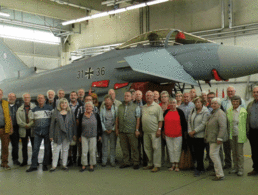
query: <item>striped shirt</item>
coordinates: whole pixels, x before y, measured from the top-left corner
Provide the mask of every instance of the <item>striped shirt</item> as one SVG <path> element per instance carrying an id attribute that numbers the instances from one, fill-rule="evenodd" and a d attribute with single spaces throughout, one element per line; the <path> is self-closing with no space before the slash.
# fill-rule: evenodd
<path id="1" fill-rule="evenodd" d="M 45 135 L 49 134 L 49 129 L 51 121 L 51 116 L 53 112 L 54 111 L 52 106 L 46 104 L 41 108 L 38 106 L 37 106 L 30 111 L 32 111 L 30 117 L 31 119 L 35 121 L 34 124 L 34 130 L 35 134 L 41 135 Z"/>

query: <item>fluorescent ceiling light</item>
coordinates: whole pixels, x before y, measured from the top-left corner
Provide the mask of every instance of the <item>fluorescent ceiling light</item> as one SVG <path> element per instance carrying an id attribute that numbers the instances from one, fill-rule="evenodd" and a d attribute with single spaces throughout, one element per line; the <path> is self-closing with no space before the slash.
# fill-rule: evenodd
<path id="1" fill-rule="evenodd" d="M 130 10 L 141 8 L 147 6 L 146 3 L 142 3 L 140 4 L 139 4 L 127 7 L 127 8 L 125 9 Z"/>
<path id="2" fill-rule="evenodd" d="M 76 20 L 69 20 L 71 21 L 62 22 L 62 25 L 65 25 L 63 26 L 71 24 L 76 23 Z"/>
<path id="3" fill-rule="evenodd" d="M 81 19 L 76 19 L 76 22 L 80 22 L 92 19 L 92 17 L 90 16 L 86 16 L 88 17 L 79 18 Z"/>
<path id="4" fill-rule="evenodd" d="M 145 3 L 149 6 L 161 3 L 169 1 L 170 0 L 158 0 L 154 1 L 152 1 Z"/>
<path id="5" fill-rule="evenodd" d="M 1 12 L 0 11 L 0 16 L 9 17 L 10 17 L 10 14 L 5 13 Z"/>
<path id="6" fill-rule="evenodd" d="M 122 13 L 120 12 L 124 12 L 127 10 L 124 8 L 119 9 L 113 10 L 108 12 L 108 14 L 112 15 L 113 14 Z"/>
<path id="7" fill-rule="evenodd" d="M 153 0 L 155 1 L 146 2 L 148 3 L 143 3 L 131 6 L 124 8 L 113 10 L 107 12 L 103 12 L 89 16 L 73 20 L 62 22 L 62 24 L 63 26 L 71 24 L 88 20 L 96 18 L 103 17 L 105 16 L 114 14 L 124 12 L 130 10 L 136 9 L 148 6 L 169 1 L 170 0 Z M 110 1 L 105 1 L 107 2 L 102 2 L 102 4 L 106 4 L 112 2 Z"/>
<path id="8" fill-rule="evenodd" d="M 101 13 L 92 15 L 91 18 L 96 18 L 103 17 L 109 15 L 108 12 L 103 12 Z"/>

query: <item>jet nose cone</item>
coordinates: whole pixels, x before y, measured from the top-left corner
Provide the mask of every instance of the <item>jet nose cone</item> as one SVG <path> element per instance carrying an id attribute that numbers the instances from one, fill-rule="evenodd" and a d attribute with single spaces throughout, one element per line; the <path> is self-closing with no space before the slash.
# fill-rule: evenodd
<path id="1" fill-rule="evenodd" d="M 218 71 L 220 76 L 224 79 L 226 79 L 240 77 L 252 74 L 258 73 L 258 50 L 250 48 L 244 48 L 233 46 L 220 46 L 218 50 L 218 54 L 220 62 L 220 67 Z"/>

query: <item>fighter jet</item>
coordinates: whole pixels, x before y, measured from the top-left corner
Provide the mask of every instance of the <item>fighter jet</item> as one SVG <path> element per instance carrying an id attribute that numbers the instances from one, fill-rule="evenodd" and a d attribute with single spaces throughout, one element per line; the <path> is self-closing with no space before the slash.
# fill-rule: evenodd
<path id="1" fill-rule="evenodd" d="M 194 86 L 198 85 L 197 81 L 202 80 L 208 82 L 213 79 L 218 80 L 227 80 L 231 78 L 235 78 L 258 73 L 258 63 L 257 50 L 232 46 L 225 46 L 180 30 L 168 29 L 164 29 L 145 33 L 131 39 L 115 49 L 93 57 L 76 61 L 68 65 L 40 73 L 36 73 L 36 67 L 32 68 L 28 68 L 3 42 L 0 42 L 0 87 L 6 95 L 11 92 L 16 93 L 17 97 L 21 97 L 23 93 L 27 92 L 35 97 L 39 94 L 46 94 L 47 90 L 51 89 L 55 90 L 62 89 L 67 93 L 80 88 L 91 89 L 101 97 L 107 93 L 110 88 L 118 89 L 127 88 L 132 84 L 138 82 L 149 82 L 157 84 L 168 83 L 172 86 L 175 83 L 185 83 Z"/>

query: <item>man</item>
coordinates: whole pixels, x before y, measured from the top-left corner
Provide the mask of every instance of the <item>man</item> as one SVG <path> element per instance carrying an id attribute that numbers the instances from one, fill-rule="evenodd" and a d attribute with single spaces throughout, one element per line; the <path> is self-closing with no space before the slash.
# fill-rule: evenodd
<path id="1" fill-rule="evenodd" d="M 65 91 L 61 89 L 59 90 L 58 91 L 58 99 L 56 101 L 56 105 L 58 105 L 59 100 L 63 98 L 65 98 Z"/>
<path id="2" fill-rule="evenodd" d="M 116 119 L 116 133 L 117 137 L 119 134 L 121 149 L 122 147 L 123 157 L 123 164 L 119 167 L 122 168 L 130 167 L 130 148 L 132 152 L 132 159 L 134 164 L 133 168 L 135 169 L 139 169 L 139 162 L 138 141 L 138 137 L 140 134 L 139 129 L 141 112 L 140 107 L 133 103 L 132 100 L 132 95 L 130 91 L 124 93 L 124 101 L 118 108 L 118 113 Z"/>
<path id="3" fill-rule="evenodd" d="M 232 108 L 231 98 L 236 95 L 236 90 L 233 86 L 229 86 L 227 89 L 227 98 L 222 101 L 221 104 L 222 107 L 225 113 L 231 106 Z M 246 108 L 246 104 L 244 100 L 241 97 L 242 104 L 239 106 Z"/>
<path id="4" fill-rule="evenodd" d="M 141 109 L 142 107 L 142 106 L 146 104 L 146 102 L 142 99 L 142 95 L 143 96 L 141 91 L 139 90 L 138 89 L 135 93 L 135 99 L 134 103 L 135 103 L 139 106 L 140 106 Z"/>
<path id="5" fill-rule="evenodd" d="M 85 90 L 83 89 L 79 89 L 77 93 L 78 93 L 78 101 L 83 104 L 84 104 L 84 102 Z"/>
<path id="6" fill-rule="evenodd" d="M 134 89 L 130 89 L 130 91 L 132 95 L 132 101 L 134 102 L 136 97 L 136 93 L 135 95 L 136 91 Z"/>
<path id="7" fill-rule="evenodd" d="M 49 135 L 49 131 L 51 120 L 51 116 L 53 111 L 53 107 L 49 105 L 45 104 L 45 99 L 44 95 L 40 94 L 37 97 L 38 105 L 39 106 L 37 106 L 31 110 L 31 113 L 30 118 L 35 121 L 34 122 L 34 131 L 35 135 L 34 142 L 34 147 L 32 157 L 32 163 L 30 167 L 26 172 L 30 172 L 35 171 L 37 170 L 38 160 L 38 155 L 40 148 L 40 146 L 43 139 L 44 141 L 44 154 L 43 167 L 43 171 L 47 171 L 48 170 L 47 166 L 49 163 L 50 142 Z"/>
<path id="8" fill-rule="evenodd" d="M 158 172 L 160 170 L 161 164 L 161 129 L 163 122 L 163 113 L 161 108 L 158 104 L 154 102 L 154 93 L 151 91 L 147 91 L 146 96 L 147 104 L 145 104 L 142 108 L 142 126 L 144 134 L 144 145 L 145 151 L 148 157 L 148 166 L 144 167 L 144 171 L 145 170 L 153 169 L 150 171 L 154 172 Z"/>
<path id="9" fill-rule="evenodd" d="M 221 106 L 225 113 L 231 106 L 232 108 L 231 98 L 236 95 L 236 90 L 233 86 L 229 86 L 227 89 L 227 98 L 221 102 Z M 222 168 L 227 169 L 231 168 L 232 164 L 231 153 L 230 141 L 228 138 L 228 141 L 224 142 L 223 143 L 223 148 L 225 155 L 225 166 Z M 241 101 L 243 103 L 239 106 L 246 108 L 246 106 L 245 102 L 241 97 Z"/>
<path id="10" fill-rule="evenodd" d="M 78 96 L 77 92 L 73 91 L 70 94 L 70 101 L 69 105 L 71 109 L 74 114 L 76 119 L 78 119 L 80 112 L 80 110 L 82 110 L 83 105 L 80 100 L 79 102 L 78 100 Z M 74 162 L 76 165 L 77 155 L 77 143 L 79 143 L 78 137 L 77 140 L 78 141 L 72 141 L 70 145 L 68 157 L 68 162 L 67 166 L 72 166 Z M 78 166 L 81 166 L 81 159 L 79 154 L 78 159 Z M 78 146 L 79 148 L 79 145 Z"/>
<path id="11" fill-rule="evenodd" d="M 183 94 L 184 102 L 177 108 L 179 108 L 183 111 L 185 115 L 186 121 L 188 121 L 188 116 L 189 118 L 190 113 L 195 106 L 196 105 L 192 102 L 191 101 L 191 97 L 190 93 L 186 92 Z M 192 143 L 194 138 L 193 138 L 188 135 L 187 136 L 187 140 L 188 140 L 187 142 L 189 146 L 192 156 L 194 163 L 195 161 L 195 157 L 194 152 L 193 143 Z"/>
<path id="12" fill-rule="evenodd" d="M 205 106 L 207 107 L 208 105 L 208 101 L 207 97 L 208 93 L 206 91 L 202 91 L 201 94 L 201 96 L 204 102 L 205 102 L 204 105 Z"/>
<path id="13" fill-rule="evenodd" d="M 6 101 L 2 99 L 3 95 L 3 92 L 1 88 L 0 90 L 0 131 L 1 147 L 2 151 L 1 156 L 1 167 L 2 167 L 7 170 L 8 170 L 12 169 L 8 166 L 8 156 L 9 150 L 8 152 L 9 140 L 9 134 L 10 136 L 13 132 L 12 121 L 10 112 L 9 103 Z"/>
<path id="14" fill-rule="evenodd" d="M 169 102 L 169 93 L 166 91 L 162 91 L 160 95 L 161 95 L 161 103 L 159 104 L 161 107 L 164 114 L 165 110 L 170 109 Z M 162 146 L 161 144 L 162 154 L 162 158 L 161 160 L 163 165 L 165 162 L 165 151 L 167 151 L 167 161 L 168 161 L 167 163 L 169 168 L 171 167 L 170 164 L 169 155 L 168 150 L 164 149 L 166 148 L 166 140 L 162 138 L 161 137 L 161 142 Z"/>
<path id="15" fill-rule="evenodd" d="M 193 88 L 193 89 L 190 90 L 190 95 L 191 101 L 195 98 L 197 97 L 196 91 L 197 90 Z"/>
<path id="16" fill-rule="evenodd" d="M 191 98 L 190 93 L 186 92 L 183 95 L 184 102 L 178 107 L 183 111 L 185 115 L 186 121 L 188 121 L 188 117 L 190 113 L 190 112 L 195 106 L 193 102 L 191 102 Z"/>
<path id="17" fill-rule="evenodd" d="M 18 161 L 19 143 L 19 127 L 17 123 L 16 117 L 16 113 L 18 109 L 18 106 L 16 102 L 16 95 L 13 93 L 9 93 L 8 96 L 8 102 L 10 107 L 10 111 L 12 120 L 13 128 L 13 134 L 9 136 L 11 137 L 10 138 L 12 146 L 12 157 L 13 163 L 14 165 L 18 165 L 22 164 Z"/>
<path id="18" fill-rule="evenodd" d="M 110 162 L 112 167 L 116 166 L 115 162 L 116 150 L 116 145 L 117 139 L 115 129 L 115 125 L 117 113 L 117 107 L 115 107 L 112 96 L 107 94 L 104 98 L 104 107 L 100 112 L 100 116 L 102 127 L 103 132 L 102 137 L 102 152 L 103 150 L 102 157 L 102 166 L 105 167 L 107 163 L 108 153 L 108 143 L 110 140 Z"/>
<path id="19" fill-rule="evenodd" d="M 108 94 L 109 95 L 113 98 L 112 99 L 113 103 L 116 108 L 116 110 L 119 106 L 120 104 L 121 106 L 122 102 L 116 99 L 116 95 L 114 89 L 109 89 Z M 100 110 L 104 108 L 105 102 L 104 100 L 101 105 Z"/>
<path id="20" fill-rule="evenodd" d="M 215 93 L 213 92 L 209 92 L 207 96 L 207 107 L 210 113 L 214 110 L 213 109 L 211 106 L 211 102 L 214 97 L 215 99 Z"/>
<path id="21" fill-rule="evenodd" d="M 250 144 L 251 148 L 253 165 L 253 170 L 247 174 L 250 176 L 258 175 L 258 140 L 257 142 L 258 134 L 258 86 L 255 86 L 253 89 L 253 94 L 254 100 L 248 104 L 247 109 L 248 114 L 247 117 L 247 136 L 249 139 Z"/>
<path id="22" fill-rule="evenodd" d="M 158 105 L 160 103 L 159 99 L 160 95 L 158 91 L 154 91 L 154 103 L 155 101 Z"/>
<path id="23" fill-rule="evenodd" d="M 55 95 L 55 91 L 53 90 L 48 90 L 47 93 L 47 99 L 46 104 L 52 106 L 53 109 L 57 108 L 56 107 Z"/>
<path id="24" fill-rule="evenodd" d="M 22 142 L 22 151 L 23 161 L 21 165 L 19 166 L 25 166 L 27 165 L 28 157 L 28 139 L 29 137 L 31 142 L 32 148 L 32 152 L 34 148 L 34 138 L 32 126 L 35 123 L 29 117 L 31 114 L 31 110 L 37 106 L 31 102 L 31 98 L 30 94 L 26 93 L 22 95 L 24 103 L 21 107 L 18 108 L 16 116 L 18 125 L 19 125 L 19 134 L 21 138 Z"/>
<path id="25" fill-rule="evenodd" d="M 144 167 L 147 166 L 147 161 L 148 161 L 146 153 L 144 149 L 144 142 L 143 137 L 142 124 L 140 119 L 140 123 L 139 130 L 140 134 L 138 138 L 138 147 L 139 155 L 139 159 L 140 163 L 142 161 Z M 134 102 L 136 104 L 140 107 L 141 110 L 142 108 L 146 103 L 142 98 L 142 96 L 143 96 L 141 91 L 139 90 L 138 90 L 134 93 L 136 94 L 136 98 Z M 141 155 L 142 154 L 144 155 Z"/>

